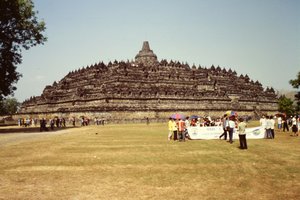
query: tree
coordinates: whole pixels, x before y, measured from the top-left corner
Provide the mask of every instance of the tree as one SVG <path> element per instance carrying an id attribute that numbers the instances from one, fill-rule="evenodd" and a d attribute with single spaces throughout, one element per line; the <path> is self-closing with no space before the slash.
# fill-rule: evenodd
<path id="1" fill-rule="evenodd" d="M 278 109 L 279 111 L 284 113 L 288 116 L 293 115 L 294 113 L 293 101 L 285 96 L 286 95 L 281 95 L 279 98 L 278 104 L 279 108 Z"/>
<path id="2" fill-rule="evenodd" d="M 293 80 L 290 80 L 289 82 L 293 87 L 294 88 L 298 89 L 300 86 L 300 72 L 298 72 L 297 78 Z M 297 103 L 296 107 L 296 111 L 298 111 L 299 113 L 300 109 L 300 89 L 295 96 L 295 100 L 298 101 L 295 103 Z"/>
<path id="3" fill-rule="evenodd" d="M 0 100 L 0 117 L 1 115 L 5 115 L 4 112 L 5 114 L 4 101 Z"/>
<path id="4" fill-rule="evenodd" d="M 22 56 L 21 54 L 22 50 L 23 49 L 27 50 L 31 47 L 35 46 L 39 44 L 43 44 L 47 39 L 42 33 L 45 29 L 45 23 L 42 21 L 38 21 L 36 16 L 37 12 L 34 11 L 34 5 L 32 0 L 1 0 L 0 3 L 0 73 L 0 100 L 7 96 L 13 93 L 16 89 L 14 85 L 18 81 L 22 74 L 16 71 L 17 65 L 22 63 Z"/>
<path id="5" fill-rule="evenodd" d="M 0 103 L 0 115 L 10 115 L 14 114 L 18 111 L 20 104 L 16 99 L 17 98 L 8 98 L 4 100 L 1 100 Z"/>

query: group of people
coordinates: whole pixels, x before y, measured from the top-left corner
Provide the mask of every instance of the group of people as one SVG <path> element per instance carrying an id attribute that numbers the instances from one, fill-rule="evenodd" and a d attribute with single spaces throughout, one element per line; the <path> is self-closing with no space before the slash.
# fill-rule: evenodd
<path id="1" fill-rule="evenodd" d="M 169 132 L 168 135 L 168 140 L 172 140 L 172 138 L 175 142 L 177 140 L 181 142 L 181 141 L 185 142 L 187 140 L 185 139 L 190 139 L 187 129 L 191 126 L 191 122 L 189 121 L 189 117 L 186 117 L 185 121 L 184 122 L 182 118 L 178 119 L 169 118 L 168 127 Z"/>
<path id="2" fill-rule="evenodd" d="M 90 125 L 91 121 L 89 118 L 82 116 L 80 119 L 81 126 L 86 126 Z M 105 123 L 105 121 L 106 120 L 95 117 L 94 120 L 94 125 L 104 125 Z M 75 122 L 75 117 L 74 120 Z"/>
<path id="3" fill-rule="evenodd" d="M 245 130 L 247 125 L 246 124 L 243 119 L 244 118 L 236 119 L 236 116 L 227 116 L 227 114 L 226 113 L 223 117 L 214 121 L 210 121 L 209 117 L 205 118 L 204 118 L 201 123 L 201 120 L 197 118 L 194 118 L 190 121 L 188 116 L 185 120 L 181 119 L 177 119 L 169 118 L 168 127 L 169 132 L 168 133 L 168 140 L 178 140 L 179 142 L 183 141 L 183 143 L 187 139 L 191 139 L 188 133 L 188 128 L 191 126 L 223 126 L 223 128 L 224 132 L 219 136 L 220 139 L 224 137 L 224 140 L 227 140 L 227 135 L 229 138 L 228 142 L 231 144 L 233 143 L 233 137 L 234 129 L 237 128 L 239 134 L 240 148 L 243 149 L 248 149 L 247 144 Z"/>
<path id="4" fill-rule="evenodd" d="M 60 118 L 57 117 L 49 119 L 49 125 L 51 130 L 54 130 L 55 125 L 58 128 L 62 127 L 66 127 L 66 122 L 65 118 Z M 40 121 L 40 132 L 44 131 L 48 131 L 49 129 L 47 127 L 47 122 L 46 118 L 42 118 Z"/>
<path id="5" fill-rule="evenodd" d="M 260 126 L 266 130 L 265 137 L 265 138 L 270 139 L 275 139 L 275 120 L 273 116 L 272 115 L 270 116 L 265 116 L 263 115 L 261 119 L 260 117 Z"/>
<path id="6" fill-rule="evenodd" d="M 38 119 L 34 118 L 36 119 L 28 118 L 19 118 L 18 121 L 18 126 L 27 127 L 32 126 L 36 126 L 38 122 Z"/>
<path id="7" fill-rule="evenodd" d="M 237 116 L 233 115 L 228 116 L 226 113 L 222 118 L 216 120 L 212 120 L 208 117 L 202 119 L 198 118 L 194 118 L 190 120 L 187 116 L 185 120 L 181 119 L 175 119 L 169 118 L 168 127 L 169 132 L 168 135 L 168 140 L 172 140 L 185 141 L 186 139 L 190 139 L 188 132 L 188 128 L 191 126 L 222 126 L 224 132 L 218 138 L 226 140 L 228 136 L 228 141 L 231 145 L 233 142 L 233 135 L 235 128 L 239 136 L 240 148 L 242 149 L 246 149 L 248 148 L 247 144 L 246 135 L 245 131 L 248 123 L 245 123 L 243 118 L 237 118 Z M 277 120 L 278 129 L 283 129 L 283 131 L 287 130 L 288 132 L 291 127 L 294 134 L 290 136 L 298 136 L 298 132 L 300 131 L 300 117 L 296 115 L 289 118 L 289 119 L 278 117 Z M 275 139 L 275 117 L 271 116 L 262 116 L 259 122 L 261 127 L 265 129 L 265 138 L 270 139 Z"/>
<path id="8" fill-rule="evenodd" d="M 283 132 L 287 131 L 288 133 L 291 128 L 293 134 L 290 135 L 293 136 L 298 136 L 298 134 L 300 130 L 300 116 L 298 115 L 294 115 L 296 116 L 291 116 L 288 118 L 284 116 L 282 118 L 280 115 L 277 119 L 278 130 L 279 129 L 283 129 Z"/>
<path id="9" fill-rule="evenodd" d="M 42 118 L 38 120 L 37 118 L 19 118 L 18 120 L 18 124 L 19 126 L 28 127 L 34 127 L 40 125 L 40 131 L 48 131 L 49 129 L 54 130 L 55 126 L 57 128 L 66 127 L 66 120 L 64 117 L 58 118 L 60 117 L 54 117 L 47 120 L 46 118 Z M 81 126 L 85 126 L 89 125 L 91 120 L 88 118 L 83 116 L 79 118 L 80 124 Z M 104 125 L 105 123 L 105 121 L 106 120 L 95 117 L 94 120 L 94 125 Z M 75 127 L 76 125 L 76 121 L 78 121 L 79 120 L 74 117 L 70 117 L 72 118 L 69 118 L 69 124 Z M 47 126 L 48 123 L 48 128 Z"/>
<path id="10" fill-rule="evenodd" d="M 190 126 L 206 127 L 209 126 L 221 126 L 222 124 L 222 122 L 220 118 L 214 119 L 213 119 L 209 116 L 202 118 L 193 118 L 191 119 Z"/>
<path id="11" fill-rule="evenodd" d="M 239 135 L 240 149 L 248 149 L 247 143 L 245 129 L 246 131 L 247 124 L 245 123 L 243 118 L 241 118 L 237 119 L 237 117 L 233 115 L 229 116 L 226 114 L 222 117 L 221 121 L 222 121 L 223 132 L 219 137 L 219 139 L 222 139 L 224 136 L 224 140 L 227 140 L 227 136 L 229 136 L 229 140 L 228 141 L 231 145 L 233 142 L 233 137 L 234 129 L 237 128 L 238 134 Z"/>
<path id="12" fill-rule="evenodd" d="M 102 119 L 95 117 L 94 120 L 94 125 L 104 125 L 105 124 L 105 120 L 103 119 Z"/>
<path id="13" fill-rule="evenodd" d="M 298 135 L 300 128 L 300 120 L 299 116 L 296 115 L 289 118 L 288 118 L 284 116 L 283 117 L 279 116 L 277 118 L 277 128 L 283 130 L 283 132 L 289 132 L 290 128 L 292 131 L 291 137 L 292 136 L 298 136 Z M 271 116 L 262 116 L 262 117 L 260 120 L 260 124 L 266 131 L 266 138 L 269 138 L 274 139 L 275 137 L 275 130 L 274 132 L 275 126 L 275 117 Z"/>

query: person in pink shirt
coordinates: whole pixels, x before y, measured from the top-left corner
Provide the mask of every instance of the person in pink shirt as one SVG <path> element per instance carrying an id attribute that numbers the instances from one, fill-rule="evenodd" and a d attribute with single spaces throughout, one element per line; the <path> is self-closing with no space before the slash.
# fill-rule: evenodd
<path id="1" fill-rule="evenodd" d="M 178 127 L 179 139 L 180 143 L 181 141 L 185 141 L 185 133 L 184 135 L 185 129 L 185 123 L 181 118 L 178 123 Z"/>

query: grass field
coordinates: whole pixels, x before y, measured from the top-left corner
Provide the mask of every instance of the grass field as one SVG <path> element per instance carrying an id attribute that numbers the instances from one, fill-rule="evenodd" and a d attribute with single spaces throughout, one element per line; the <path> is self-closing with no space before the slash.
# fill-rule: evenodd
<path id="1" fill-rule="evenodd" d="M 232 145 L 222 140 L 196 140 L 183 143 L 171 141 L 167 141 L 167 124 L 162 124 L 129 124 L 123 125 L 92 126 L 79 128 L 68 129 L 51 133 L 20 133 L 0 134 L 0 199 L 158 199 L 249 199 L 253 200 L 260 199 L 300 199 L 300 137 L 290 137 L 288 133 L 276 132 L 275 140 L 260 139 L 256 140 L 248 140 L 248 150 L 239 150 L 237 140 Z"/>

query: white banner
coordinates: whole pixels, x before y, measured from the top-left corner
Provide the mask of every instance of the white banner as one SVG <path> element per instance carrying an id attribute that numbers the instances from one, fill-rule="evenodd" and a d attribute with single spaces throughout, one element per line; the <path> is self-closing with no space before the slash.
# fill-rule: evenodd
<path id="1" fill-rule="evenodd" d="M 223 127 L 219 126 L 212 126 L 208 127 L 190 127 L 188 128 L 188 132 L 190 136 L 191 139 L 219 139 L 219 137 L 224 131 L 223 132 Z M 254 127 L 252 128 L 246 128 L 246 138 L 249 139 L 261 139 L 265 138 L 265 131 L 263 128 L 259 127 Z M 238 133 L 236 129 L 234 129 L 233 138 L 234 139 L 238 139 Z M 229 135 L 227 135 L 227 139 L 229 139 Z"/>

